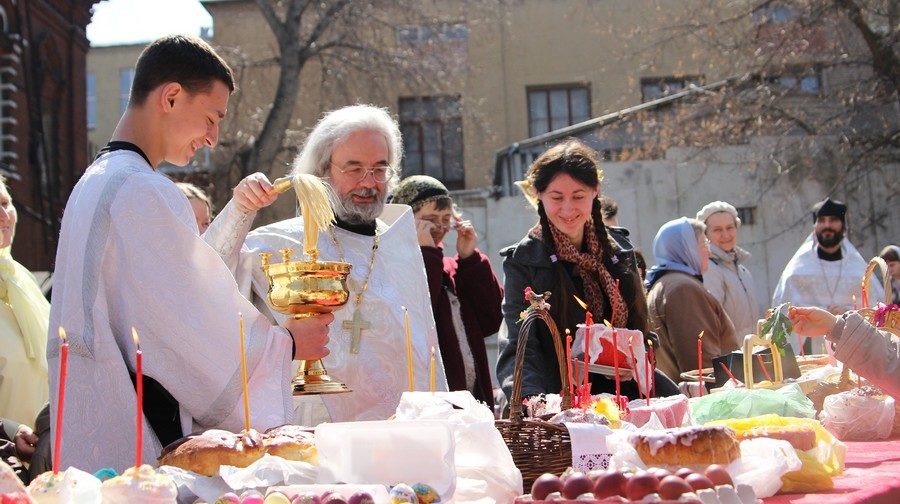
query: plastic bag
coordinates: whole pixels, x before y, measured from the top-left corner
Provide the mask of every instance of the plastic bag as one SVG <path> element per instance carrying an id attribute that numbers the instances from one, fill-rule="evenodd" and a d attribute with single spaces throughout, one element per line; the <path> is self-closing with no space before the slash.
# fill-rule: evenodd
<path id="1" fill-rule="evenodd" d="M 812 401 L 804 394 L 799 385 L 792 383 L 775 390 L 767 389 L 734 389 L 705 395 L 702 397 L 690 399 L 691 412 L 694 419 L 698 424 L 705 424 L 712 421 L 739 418 L 746 418 L 769 414 L 774 414 L 787 417 L 815 418 L 815 411 Z"/>
<path id="2" fill-rule="evenodd" d="M 879 440 L 888 438 L 892 431 L 895 412 L 895 401 L 891 396 L 871 397 L 858 394 L 856 390 L 852 390 L 828 396 L 824 400 L 824 405 L 820 417 L 822 424 L 839 439 L 846 440 Z"/>
<path id="3" fill-rule="evenodd" d="M 468 391 L 451 392 L 404 392 L 394 417 L 398 420 L 442 420 L 449 426 L 455 439 L 454 457 L 457 480 L 452 502 L 510 502 L 523 493 L 521 473 L 514 463 L 508 448 L 494 423 L 494 416 L 488 407 L 475 399 Z"/>
<path id="4" fill-rule="evenodd" d="M 782 476 L 781 493 L 811 493 L 828 490 L 834 487 L 832 478 L 843 473 L 846 446 L 835 438 L 817 421 L 813 419 L 786 417 L 775 415 L 764 415 L 758 417 L 710 422 L 714 425 L 725 425 L 735 430 L 738 435 L 748 430 L 761 427 L 776 427 L 798 425 L 811 428 L 816 434 L 816 447 L 805 451 L 795 450 L 802 465 L 799 470 L 787 473 Z"/>
<path id="5" fill-rule="evenodd" d="M 394 485 L 399 482 L 422 483 L 430 485 L 445 501 L 453 495 L 456 483 L 456 475 L 454 459 L 455 444 L 453 434 L 447 422 L 426 420 L 408 421 L 385 421 L 322 423 L 315 430 L 319 462 L 319 483 L 357 483 Z"/>

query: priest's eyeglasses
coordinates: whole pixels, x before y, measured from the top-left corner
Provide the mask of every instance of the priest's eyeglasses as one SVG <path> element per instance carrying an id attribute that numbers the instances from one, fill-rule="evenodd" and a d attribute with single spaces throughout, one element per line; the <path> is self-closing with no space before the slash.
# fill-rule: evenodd
<path id="1" fill-rule="evenodd" d="M 374 181 L 378 183 L 384 183 L 394 175 L 394 170 L 390 165 L 366 167 L 360 165 L 338 166 L 336 163 L 330 162 L 340 173 L 357 182 L 361 182 L 365 179 L 367 175 L 371 174 Z"/>

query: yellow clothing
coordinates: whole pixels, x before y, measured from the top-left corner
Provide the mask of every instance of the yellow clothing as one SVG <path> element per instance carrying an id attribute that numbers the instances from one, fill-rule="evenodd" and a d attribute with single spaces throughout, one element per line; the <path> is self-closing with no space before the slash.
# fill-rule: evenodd
<path id="1" fill-rule="evenodd" d="M 13 260 L 8 247 L 0 250 L 0 416 L 32 426 L 39 411 L 49 398 L 46 352 L 50 305 L 40 291 L 32 274 L 20 264 Z"/>

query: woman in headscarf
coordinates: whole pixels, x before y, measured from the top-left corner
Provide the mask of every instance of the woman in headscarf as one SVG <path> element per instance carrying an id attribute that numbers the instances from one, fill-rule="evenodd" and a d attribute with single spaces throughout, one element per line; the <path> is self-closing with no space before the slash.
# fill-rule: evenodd
<path id="1" fill-rule="evenodd" d="M 730 352 L 738 347 L 733 325 L 722 306 L 704 287 L 702 274 L 707 270 L 709 259 L 709 245 L 704 233 L 705 225 L 697 220 L 684 217 L 663 224 L 653 241 L 653 251 L 657 264 L 648 271 L 646 280 L 651 329 L 658 334 L 660 346 L 656 354 L 659 369 L 674 380 L 679 380 L 681 373 L 697 369 L 697 336 L 703 331 L 702 343 L 703 367 L 712 367 L 711 359 Z"/>
<path id="2" fill-rule="evenodd" d="M 900 304 L 900 248 L 896 245 L 889 245 L 880 251 L 879 256 L 885 261 L 889 268 L 890 274 L 890 285 L 883 286 L 886 290 L 890 288 L 892 292 L 892 302 L 895 304 Z"/>
<path id="3" fill-rule="evenodd" d="M 418 239 L 424 261 L 441 354 L 450 390 L 467 390 L 490 407 L 494 406 L 493 387 L 484 339 L 497 332 L 501 321 L 500 304 L 504 293 L 492 269 L 488 257 L 476 248 L 478 238 L 475 229 L 468 220 L 462 220 L 446 187 L 438 180 L 426 175 L 415 175 L 403 179 L 393 194 L 391 203 L 410 205 L 415 215 Z M 452 229 L 456 234 L 456 255 L 444 256 L 443 239 Z"/>
<path id="4" fill-rule="evenodd" d="M 0 376 L 0 416 L 22 424 L 32 426 L 38 413 L 48 400 L 49 394 L 46 353 L 50 305 L 40 290 L 32 274 L 11 257 L 10 249 L 14 237 L 17 220 L 17 214 L 4 179 L 0 176 L 0 301 Z"/>
<path id="5" fill-rule="evenodd" d="M 508 338 L 498 360 L 497 377 L 508 398 L 511 393 L 513 369 L 518 338 L 520 313 L 528 307 L 523 294 L 526 286 L 538 293 L 551 292 L 550 313 L 562 335 L 568 328 L 574 335 L 578 324 L 585 320 L 585 310 L 574 301 L 573 294 L 586 302 L 596 321 L 610 320 L 615 327 L 639 330 L 648 335 L 647 306 L 632 253 L 624 251 L 608 233 L 602 219 L 599 196 L 602 177 L 598 153 L 577 140 L 570 140 L 549 149 L 534 161 L 520 186 L 538 211 L 539 221 L 519 243 L 501 251 L 505 276 L 503 310 L 504 326 L 501 330 Z M 528 339 L 522 376 L 522 396 L 530 396 L 545 393 L 560 393 L 560 371 L 551 334 L 543 324 L 535 324 Z M 599 374 L 591 374 L 592 393 L 615 392 L 614 380 Z M 656 395 L 663 396 L 678 393 L 674 383 L 657 374 Z M 640 397 L 636 381 L 622 381 L 621 393 L 633 399 Z"/>

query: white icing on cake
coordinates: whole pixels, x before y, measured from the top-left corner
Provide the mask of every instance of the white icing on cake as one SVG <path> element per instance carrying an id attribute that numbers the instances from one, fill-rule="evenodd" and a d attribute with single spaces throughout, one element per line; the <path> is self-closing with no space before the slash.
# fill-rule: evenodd
<path id="1" fill-rule="evenodd" d="M 100 482 L 96 477 L 83 471 L 71 467 L 55 475 L 51 472 L 45 472 L 32 481 L 27 490 L 29 497 L 37 504 L 101 504 Z"/>
<path id="2" fill-rule="evenodd" d="M 153 504 L 175 504 L 177 497 L 177 488 L 171 476 L 157 473 L 151 466 L 144 464 L 138 468 L 134 467 L 129 468 L 121 475 L 103 482 L 101 489 L 104 504 L 127 504 L 132 503 Z"/>

